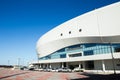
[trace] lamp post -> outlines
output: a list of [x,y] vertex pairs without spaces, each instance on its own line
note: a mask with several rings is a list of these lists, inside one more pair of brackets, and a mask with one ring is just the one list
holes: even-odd
[[38,62],[39,64],[39,58],[40,54],[37,54]]
[[39,58],[40,54],[38,52],[37,56],[38,60],[38,69],[40,67],[39,60]]
[[18,58],[18,66],[20,69],[20,58]]
[[111,53],[112,61],[113,66],[114,74],[116,74],[115,65],[113,53],[112,47],[112,43],[108,43],[110,44],[110,49]]
[[8,60],[8,65],[10,65],[10,60]]

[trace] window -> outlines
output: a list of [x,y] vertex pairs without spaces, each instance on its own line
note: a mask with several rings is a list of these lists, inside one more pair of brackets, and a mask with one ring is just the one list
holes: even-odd
[[120,47],[116,47],[115,50],[115,52],[120,52]]
[[62,54],[61,53],[60,58],[66,58],[66,54]]
[[83,29],[79,29],[79,32],[83,31],[81,30]]
[[55,52],[65,52],[65,51],[64,47],[63,49],[61,49]]
[[97,45],[95,44],[85,44],[85,46],[86,48],[91,47],[93,47]]
[[69,31],[69,34],[71,34],[71,31]]
[[60,35],[61,36],[63,36],[62,32]]
[[45,58],[47,59],[51,59],[51,56],[46,56]]
[[74,54],[69,54],[69,57],[77,57],[82,56],[82,53],[78,53]]
[[88,70],[90,70],[94,69],[94,61],[87,61],[86,60],[85,65]]
[[84,51],[84,56],[91,55],[93,55],[93,50],[88,50],[90,51]]

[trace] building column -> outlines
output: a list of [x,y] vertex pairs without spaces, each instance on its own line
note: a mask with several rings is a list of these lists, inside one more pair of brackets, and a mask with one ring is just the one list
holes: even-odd
[[49,68],[49,64],[47,64],[47,68]]
[[66,62],[66,66],[68,69],[69,65],[68,67],[68,62]]
[[103,59],[102,62],[102,69],[105,73],[105,64]]
[[85,63],[85,62],[82,62],[83,68],[86,69],[85,66],[86,68]]
[[51,64],[49,64],[49,68],[51,68]]
[[41,67],[41,63],[39,67],[40,69]]
[[39,64],[35,65],[37,66],[37,69],[39,69]]
[[81,68],[81,63],[79,63],[79,68]]
[[62,68],[64,68],[64,65],[62,61]]

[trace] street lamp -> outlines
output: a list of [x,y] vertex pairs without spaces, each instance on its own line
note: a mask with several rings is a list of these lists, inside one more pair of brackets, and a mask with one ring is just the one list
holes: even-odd
[[38,62],[39,64],[39,58],[40,54],[37,54]]
[[40,67],[41,68],[40,64],[39,63],[39,58],[40,54],[38,52],[37,56],[38,60],[38,69]]
[[20,67],[20,58],[18,58],[18,67]]
[[10,65],[10,60],[8,60],[8,65]]

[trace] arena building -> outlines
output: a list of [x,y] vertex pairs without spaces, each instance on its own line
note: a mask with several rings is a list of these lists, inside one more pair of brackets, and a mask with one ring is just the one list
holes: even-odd
[[84,69],[87,70],[106,71],[119,71],[120,69],[120,2],[118,2],[107,6],[91,11],[79,16],[72,19],[54,28],[45,34],[38,40],[36,50],[37,48],[38,57],[38,61],[31,64],[33,64],[38,66],[41,68],[53,68],[68,67],[72,69],[76,68],[74,67],[79,67]]

